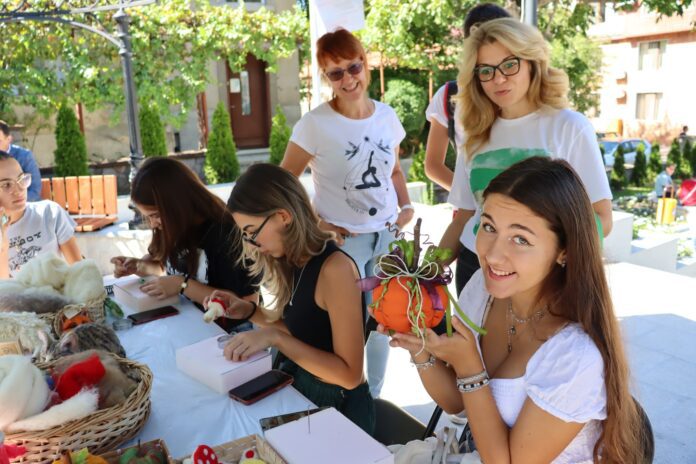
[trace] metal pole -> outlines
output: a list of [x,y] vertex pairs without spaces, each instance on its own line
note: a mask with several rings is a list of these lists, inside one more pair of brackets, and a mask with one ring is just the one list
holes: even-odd
[[[130,17],[122,8],[113,16],[118,25],[118,32],[117,36],[121,43],[119,50],[119,54],[121,58],[123,71],[126,102],[126,113],[129,133],[130,149],[130,165],[129,182],[131,184],[144,158],[143,156],[138,117],[137,95],[132,70],[132,52],[129,31]],[[130,203],[129,208],[133,209],[134,213],[134,217],[129,223],[129,227],[132,229],[138,228],[142,223],[142,218],[138,210]]]
[[521,11],[522,9],[522,22],[530,25],[536,27],[537,25],[537,0],[522,0]]

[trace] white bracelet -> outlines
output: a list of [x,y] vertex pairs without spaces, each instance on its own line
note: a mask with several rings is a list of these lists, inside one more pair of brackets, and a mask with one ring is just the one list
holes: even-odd
[[414,210],[414,209],[413,205],[409,204],[407,204],[400,207],[401,212],[402,211],[410,209],[410,210]]
[[420,370],[424,370],[434,366],[436,362],[436,358],[431,354],[428,360],[420,363],[415,361],[411,358],[411,362],[420,372]]

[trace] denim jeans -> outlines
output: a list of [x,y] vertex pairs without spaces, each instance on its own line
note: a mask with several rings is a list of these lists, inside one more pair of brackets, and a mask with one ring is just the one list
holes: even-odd
[[[358,234],[357,236],[346,238],[344,244],[341,248],[355,260],[361,277],[373,276],[377,257],[387,252],[389,244],[396,239],[394,234],[385,229],[379,232]],[[367,379],[372,397],[377,398],[383,386],[389,353],[388,337],[373,331],[369,334],[365,349]],[[363,293],[366,304],[371,304],[371,293]]]

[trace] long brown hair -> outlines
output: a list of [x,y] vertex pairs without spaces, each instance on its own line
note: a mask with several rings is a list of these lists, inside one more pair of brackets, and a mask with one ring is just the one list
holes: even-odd
[[578,323],[594,342],[603,357],[607,398],[607,419],[603,421],[603,431],[594,451],[594,461],[605,463],[641,463],[642,430],[639,413],[629,391],[630,376],[619,325],[615,315],[602,261],[598,233],[591,204],[579,177],[566,161],[539,157],[532,157],[515,164],[492,180],[484,192],[484,198],[493,193],[502,194],[524,205],[546,221],[557,237],[560,249],[566,252],[566,267],[555,266],[543,283],[537,299],[545,301],[553,314]]
[[229,211],[258,217],[265,217],[285,209],[293,219],[284,231],[283,244],[285,255],[281,258],[275,258],[259,253],[257,247],[244,243],[244,258],[254,261],[249,270],[254,275],[263,275],[263,283],[274,296],[273,309],[264,312],[270,320],[280,320],[284,308],[290,299],[293,275],[294,271],[305,263],[308,258],[320,254],[325,248],[326,242],[334,238],[334,234],[320,229],[318,225],[319,219],[312,206],[306,191],[298,179],[287,171],[277,166],[263,163],[253,165],[237,180],[227,203]]
[[461,109],[460,115],[467,138],[465,145],[467,159],[472,159],[475,153],[489,140],[492,126],[498,116],[499,108],[486,96],[481,84],[475,76],[479,48],[486,44],[497,42],[509,49],[511,54],[528,62],[531,68],[531,77],[527,97],[536,107],[546,107],[561,109],[568,107],[567,97],[569,86],[568,77],[564,71],[551,67],[549,47],[542,35],[536,28],[511,18],[500,18],[481,23],[471,31],[470,37],[465,40],[459,66],[459,72],[457,80],[459,92],[452,98]]
[[197,249],[201,239],[199,227],[207,220],[234,223],[233,219],[222,200],[208,190],[195,173],[179,160],[164,158],[148,158],[140,168],[132,182],[131,197],[134,202],[157,210],[161,219],[161,229],[153,229],[153,235],[148,251],[152,258],[163,264],[168,261],[177,268],[180,257],[185,256],[185,267],[187,273],[195,275],[199,263]]

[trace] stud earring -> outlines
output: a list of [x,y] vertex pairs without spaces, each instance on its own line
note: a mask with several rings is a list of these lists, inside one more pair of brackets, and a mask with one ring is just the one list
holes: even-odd
[[565,268],[567,263],[566,260],[562,260],[564,261],[561,261],[560,266],[563,268]]

